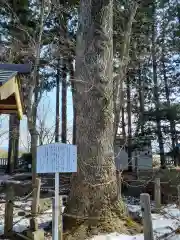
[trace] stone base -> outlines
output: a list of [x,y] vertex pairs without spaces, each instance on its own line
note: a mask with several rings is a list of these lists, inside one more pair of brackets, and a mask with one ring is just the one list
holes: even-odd
[[34,231],[28,230],[26,234],[27,234],[27,237],[33,240],[44,240],[44,231],[43,230],[39,230],[32,232]]

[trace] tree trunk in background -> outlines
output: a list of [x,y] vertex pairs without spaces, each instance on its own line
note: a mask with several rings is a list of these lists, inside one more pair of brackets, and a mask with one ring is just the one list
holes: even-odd
[[[114,140],[116,143],[116,137],[118,134],[119,125],[120,121],[120,113],[122,113],[122,108],[124,104],[124,82],[122,78],[120,82],[118,79],[119,79],[119,75],[115,76],[117,77],[114,77],[114,84],[113,82],[114,88],[113,92],[114,94],[114,125]],[[117,88],[117,82],[119,82],[119,86]]]
[[153,74],[154,92],[154,98],[156,109],[156,115],[157,133],[159,145],[160,155],[161,167],[164,168],[165,168],[165,163],[164,148],[163,137],[162,135],[161,122],[159,114],[160,105],[159,96],[159,92],[157,76],[157,68],[156,49],[156,33],[157,29],[156,28],[155,9],[156,9],[155,2],[153,4],[153,13],[152,32],[152,60]]
[[118,76],[114,77],[117,79],[114,82],[114,111],[115,115],[114,120],[114,127],[115,131],[114,133],[114,137],[116,140],[116,135],[118,131],[120,119],[120,115],[123,104],[123,97],[124,97],[122,93],[124,88],[124,83],[123,79],[126,77],[128,62],[129,64],[129,54],[132,32],[132,27],[134,19],[135,16],[138,8],[138,4],[136,1],[132,1],[131,7],[127,21],[125,27],[124,38],[122,42],[122,44],[120,56],[120,61],[121,63],[119,68],[119,72]]
[[28,127],[31,138],[31,145],[32,161],[32,183],[35,184],[36,179],[37,175],[36,170],[36,161],[37,149],[38,137],[38,133],[36,127],[37,111],[37,107],[38,91],[39,90],[35,91],[34,98],[35,98],[34,103],[35,103],[33,107],[32,108],[32,115],[30,119],[28,117]]
[[[166,71],[165,56],[166,51],[165,48],[165,28],[164,23],[163,24],[162,35],[162,53],[161,60],[162,66],[163,78],[165,86],[165,90],[167,105],[167,106],[170,110],[171,105],[170,98],[170,91],[169,86],[168,79]],[[177,142],[177,137],[176,133],[175,120],[173,119],[171,119],[169,120],[170,124],[171,139],[172,143],[172,150],[175,151],[175,147]],[[164,21],[162,22],[166,21],[165,20],[164,18]]]
[[[36,181],[37,176],[36,167],[37,145],[38,141],[38,133],[36,127],[37,112],[38,102],[38,94],[39,92],[38,87],[38,83],[36,88],[35,87],[34,99],[34,103],[32,107],[31,116],[28,116],[28,127],[31,138],[31,145],[32,163],[32,185],[34,189]],[[38,225],[37,220],[34,216],[30,219],[30,229],[34,231],[38,229]],[[36,191],[33,191],[32,197],[35,199],[36,197]],[[38,76],[36,77],[39,77],[39,73]],[[38,82],[38,80],[36,81]]]
[[55,128],[55,142],[59,142],[59,129],[60,113],[59,107],[60,99],[60,60],[58,60],[57,67],[56,82],[56,120],[55,125],[56,123]]
[[75,88],[76,88],[75,99],[77,119],[76,120],[76,132],[77,136],[76,141],[78,148],[78,168],[77,175],[72,178],[72,185],[65,214],[68,218],[75,219],[78,215],[84,224],[84,218],[88,217],[88,222],[95,225],[102,217],[106,219],[107,215],[110,221],[109,214],[113,202],[116,197],[116,182],[114,154],[114,149],[113,145],[114,141],[113,122],[113,76],[112,78],[113,69],[112,65],[113,61],[113,0],[96,0],[92,1],[86,0],[81,0],[80,9],[79,29],[77,36]]
[[122,123],[122,131],[123,139],[125,140],[126,139],[126,135],[125,126],[126,126],[125,121],[125,110],[123,105],[122,110],[122,117],[121,115]]
[[15,169],[18,168],[18,164],[19,152],[19,147],[20,131],[20,120],[16,114],[16,118],[15,122],[16,121],[15,136],[15,144],[14,159],[14,167]]
[[[162,56],[163,54],[162,58],[163,74],[164,81],[165,85],[165,89],[167,104],[167,105],[170,110],[171,105],[170,100],[170,92],[169,87],[168,80],[166,72],[165,60],[164,55],[162,50]],[[174,150],[176,145],[177,139],[176,135],[175,122],[172,118],[170,121],[171,140],[172,142],[172,149]]]
[[17,166],[18,162],[19,148],[19,138],[20,132],[19,134],[20,128],[20,121],[17,115],[15,114],[11,114],[9,118],[9,138],[8,155],[8,163],[6,172],[10,174],[12,174],[14,170]]
[[127,73],[127,106],[128,122],[128,171],[132,171],[132,122],[131,109],[132,111],[131,102],[131,96],[130,81],[130,77]]
[[141,133],[144,137],[144,123],[145,125],[144,118],[144,83],[141,78],[141,66],[139,63],[138,76],[138,85],[139,95],[140,111],[140,123],[141,129]]
[[76,145],[76,111],[75,98],[75,94],[76,88],[75,90],[74,74],[73,60],[70,57],[69,62],[69,70],[70,76],[71,82],[70,80],[71,84],[72,97],[73,101],[73,129],[72,144]]
[[66,64],[62,58],[61,72],[62,82],[62,124],[61,135],[61,139],[62,143],[66,143],[67,141],[67,68]]

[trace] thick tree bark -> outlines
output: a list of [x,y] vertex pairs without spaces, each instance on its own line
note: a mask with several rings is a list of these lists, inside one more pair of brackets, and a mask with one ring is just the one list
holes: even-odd
[[114,144],[113,119],[113,81],[112,74],[113,70],[112,66],[113,60],[113,43],[112,39],[113,33],[113,0],[96,0],[92,1],[86,0],[82,0],[80,4],[80,9],[79,30],[77,34],[77,43],[76,62],[75,79],[76,91],[75,95],[76,113],[76,133],[77,135],[76,142],[78,149],[78,170],[77,175],[73,177],[71,190],[65,215],[74,218],[78,217],[82,220],[87,217],[95,222],[101,217],[105,218],[109,213],[109,209],[113,200],[116,198],[116,180],[113,142]]

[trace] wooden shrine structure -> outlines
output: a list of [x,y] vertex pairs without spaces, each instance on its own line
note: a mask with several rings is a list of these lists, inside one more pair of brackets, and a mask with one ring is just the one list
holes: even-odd
[[30,74],[31,70],[31,65],[29,64],[0,64],[0,114],[14,114],[14,113],[18,114],[19,119],[22,119],[24,111],[23,101],[23,97],[20,79],[21,75],[25,75]]

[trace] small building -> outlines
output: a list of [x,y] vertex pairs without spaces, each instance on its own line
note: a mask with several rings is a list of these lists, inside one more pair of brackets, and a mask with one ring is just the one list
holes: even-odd
[[[136,163],[137,165],[137,169],[140,170],[145,170],[152,169],[152,151],[151,142],[149,139],[148,141],[146,140],[147,141],[138,142],[138,144],[133,141],[132,142],[132,148],[131,146],[132,152],[132,167],[134,171],[136,168]],[[128,147],[126,142],[123,138],[118,136],[116,139],[115,148],[115,162],[117,170],[128,170]]]
[[6,171],[11,174],[13,171],[18,161],[18,152],[19,138],[19,134],[20,120],[23,118],[24,110],[23,91],[21,79],[22,75],[29,75],[31,71],[31,65],[29,64],[0,64],[0,114],[9,114],[11,115],[9,119],[9,139],[8,160],[7,169]]
[[29,74],[30,72],[31,66],[28,64],[0,64],[0,114],[10,114],[17,113],[20,120],[21,118],[22,120],[24,110],[22,92],[20,80],[20,74]]

